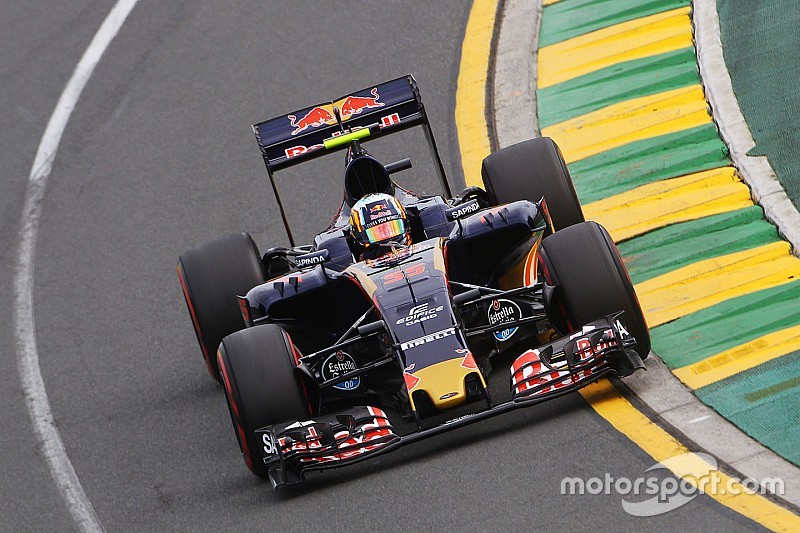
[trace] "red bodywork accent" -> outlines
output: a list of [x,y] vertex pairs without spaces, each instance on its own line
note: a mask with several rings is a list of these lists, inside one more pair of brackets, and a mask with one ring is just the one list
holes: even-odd
[[248,302],[244,299],[239,298],[239,305],[241,314],[246,323],[250,323],[251,319],[250,314]]
[[409,393],[416,387],[420,380],[421,379],[409,373],[404,371],[403,375],[406,387]]
[[552,233],[555,233],[555,229],[552,220],[546,200],[543,199],[540,205],[541,205],[543,211],[546,217],[548,224],[549,227]]
[[[300,362],[301,354],[292,341],[291,337],[288,333],[284,331],[284,334],[289,346],[293,356],[295,362],[295,366],[299,366]],[[312,406],[306,385],[304,380],[302,378],[300,382],[304,397],[306,398],[307,406],[309,415],[314,414]]]
[[[538,350],[533,349],[525,352],[515,360],[511,367],[512,379],[512,386],[515,394],[519,394],[527,390],[550,384],[530,394],[536,396],[550,393],[584,379],[595,373],[601,362],[590,367],[571,374],[567,368],[556,370],[550,370],[541,362]],[[615,345],[616,341],[601,342],[596,346],[596,350],[592,347],[588,339],[580,339],[575,342],[579,357],[579,363],[584,363],[588,361],[598,352]],[[613,331],[607,330],[606,335],[613,339]]]
[[[371,423],[361,425],[357,431],[360,435],[349,435],[348,431],[340,431],[335,434],[336,446],[330,448],[330,454],[301,457],[300,461],[304,463],[327,463],[345,460],[379,449],[387,444],[386,439],[395,435],[392,430],[386,414],[379,408],[367,406],[369,414],[373,417]],[[290,442],[283,436],[277,440],[283,456],[292,452],[321,452],[325,448],[321,441],[321,437],[313,426],[308,426],[304,441],[294,440]]]
[[463,359],[461,363],[461,366],[468,369],[478,369],[478,367],[474,358],[474,357],[470,351],[466,350],[467,353],[465,354]]
[[445,269],[444,275],[445,277],[447,287],[451,297],[452,297],[452,289],[449,283],[449,279],[447,275],[449,271],[449,260],[448,251],[447,246],[448,248],[448,243],[446,240],[442,248],[442,253],[444,261]]

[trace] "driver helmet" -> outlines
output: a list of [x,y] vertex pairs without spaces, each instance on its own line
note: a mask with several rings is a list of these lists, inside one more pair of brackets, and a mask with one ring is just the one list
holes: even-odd
[[350,216],[350,226],[351,234],[356,241],[368,249],[372,245],[383,243],[395,243],[405,245],[411,244],[410,229],[406,212],[401,203],[393,196],[383,193],[373,193],[363,197],[354,204]]

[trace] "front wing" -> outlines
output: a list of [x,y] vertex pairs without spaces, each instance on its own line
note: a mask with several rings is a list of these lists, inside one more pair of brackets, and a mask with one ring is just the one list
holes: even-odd
[[518,408],[531,406],[575,391],[605,376],[624,377],[645,366],[635,349],[635,339],[623,328],[616,313],[595,321],[583,327],[581,331],[523,353],[512,363],[511,372],[512,399],[484,410],[455,418],[437,426],[402,435],[398,434],[384,411],[375,406],[358,406],[337,413],[321,415],[305,421],[290,421],[256,430],[263,445],[263,462],[269,466],[269,477],[274,488],[302,482],[306,472],[344,466],[390,451],[402,446]]

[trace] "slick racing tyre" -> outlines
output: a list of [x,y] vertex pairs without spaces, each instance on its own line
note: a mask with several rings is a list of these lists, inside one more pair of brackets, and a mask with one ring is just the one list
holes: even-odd
[[620,319],[624,326],[637,340],[636,351],[643,360],[647,357],[651,346],[648,328],[632,284],[614,243],[605,229],[594,221],[574,225],[545,238],[541,243],[540,258],[543,274],[549,284],[557,286],[555,300],[551,306],[555,325],[560,329],[571,331],[591,321],[621,310],[625,312]]
[[236,295],[245,295],[251,288],[264,282],[265,276],[258,248],[249,234],[239,233],[226,236],[190,249],[180,256],[178,264],[178,274],[192,322],[210,375],[219,381],[216,353],[220,342],[224,337],[245,327]]
[[218,360],[230,414],[239,445],[247,465],[254,475],[264,478],[268,476],[268,471],[263,462],[262,448],[266,446],[274,447],[277,443],[263,442],[255,430],[283,421],[294,420],[306,420],[309,415],[309,404],[302,385],[298,380],[294,369],[296,365],[290,339],[284,330],[278,326],[270,324],[252,327],[225,337],[219,347]]
[[495,205],[524,200],[539,202],[544,196],[554,227],[556,231],[585,220],[568,170],[561,153],[555,142],[546,136],[527,140],[500,150],[486,157],[483,161],[481,170],[484,187]]

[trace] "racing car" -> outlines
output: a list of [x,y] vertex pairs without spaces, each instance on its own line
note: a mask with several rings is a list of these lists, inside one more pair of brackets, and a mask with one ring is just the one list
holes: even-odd
[[[240,232],[194,247],[179,257],[178,276],[208,372],[223,385],[234,430],[247,467],[277,487],[302,482],[307,472],[348,465],[449,430],[567,394],[605,376],[625,377],[642,368],[650,349],[649,331],[630,280],[609,233],[599,224],[586,221],[558,145],[548,138],[534,138],[497,151],[482,160],[482,187],[469,187],[452,196],[415,79],[410,74],[333,100],[253,125],[291,246],[270,248],[262,255],[250,235]],[[345,154],[344,197],[333,221],[307,245],[295,244],[275,179],[276,171],[342,150]],[[422,127],[445,194],[421,196],[402,186],[393,176],[412,167],[410,159],[383,164],[364,149],[367,142],[413,127]]]

